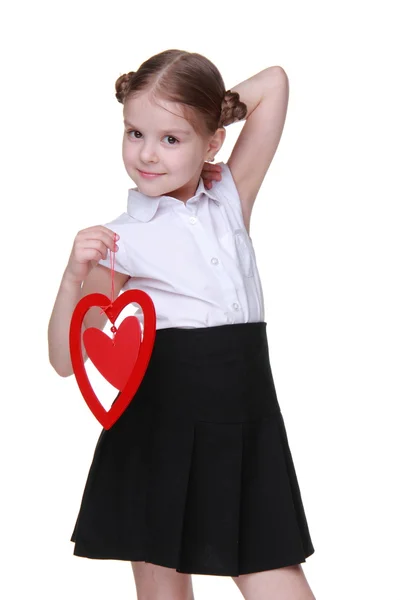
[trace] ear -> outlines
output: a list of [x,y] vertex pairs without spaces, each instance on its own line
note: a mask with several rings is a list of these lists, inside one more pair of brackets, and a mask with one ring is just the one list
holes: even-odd
[[207,149],[207,155],[211,155],[213,158],[217,154],[224,142],[226,137],[226,131],[224,127],[220,127],[222,128],[218,128],[209,141]]

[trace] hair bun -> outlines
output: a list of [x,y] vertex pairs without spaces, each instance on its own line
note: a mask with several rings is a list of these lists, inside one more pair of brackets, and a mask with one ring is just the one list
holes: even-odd
[[123,104],[126,95],[130,88],[131,81],[137,72],[132,71],[122,75],[116,80],[115,85],[116,93],[115,95],[118,101]]
[[222,127],[227,126],[232,123],[242,120],[246,116],[247,112],[247,108],[246,104],[240,101],[239,93],[229,90],[225,92],[225,94],[221,106],[221,115],[218,127]]

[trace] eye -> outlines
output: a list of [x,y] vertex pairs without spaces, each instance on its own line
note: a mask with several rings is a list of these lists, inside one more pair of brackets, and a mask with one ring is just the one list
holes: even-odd
[[[135,138],[137,139],[141,139],[140,138],[139,136],[141,136],[142,135],[139,131],[135,130],[128,130],[127,133],[129,136],[132,132],[133,133]],[[137,135],[135,134],[139,134],[139,135],[138,137]]]
[[[179,141],[174,137],[169,135],[168,135],[167,135],[163,137],[168,138],[168,145],[177,145],[174,143]],[[171,139],[172,140],[174,141],[171,143],[169,143]]]

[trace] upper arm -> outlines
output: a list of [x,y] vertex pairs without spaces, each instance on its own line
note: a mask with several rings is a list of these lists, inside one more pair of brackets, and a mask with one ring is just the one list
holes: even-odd
[[[109,297],[111,294],[111,270],[103,265],[96,265],[90,272],[87,278],[84,280],[82,288],[82,297],[92,293],[101,293]],[[98,307],[93,307],[89,309],[84,318],[84,324],[86,328],[90,327],[94,327],[99,329],[103,329],[108,319],[104,313],[101,314],[101,309]],[[114,285],[115,297],[117,297],[123,286],[131,276],[115,271],[114,272]]]
[[277,149],[282,133],[286,117],[289,93],[289,84],[285,71],[280,67],[274,67],[272,76],[267,79],[265,92],[260,102],[247,119],[238,138],[227,163],[232,173],[241,201],[244,220],[247,230],[249,226],[251,212],[259,190]]

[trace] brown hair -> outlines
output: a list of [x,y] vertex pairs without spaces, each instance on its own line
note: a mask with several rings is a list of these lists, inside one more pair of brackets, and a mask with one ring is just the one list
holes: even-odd
[[245,117],[247,113],[247,106],[240,101],[238,92],[226,91],[222,77],[216,66],[209,60],[200,54],[174,49],[170,49],[155,55],[143,62],[136,72],[132,71],[119,77],[115,82],[116,98],[123,105],[127,99],[143,91],[150,91],[153,97],[181,104],[185,118],[190,122],[197,133],[201,135],[212,135],[220,127],[226,126]]

